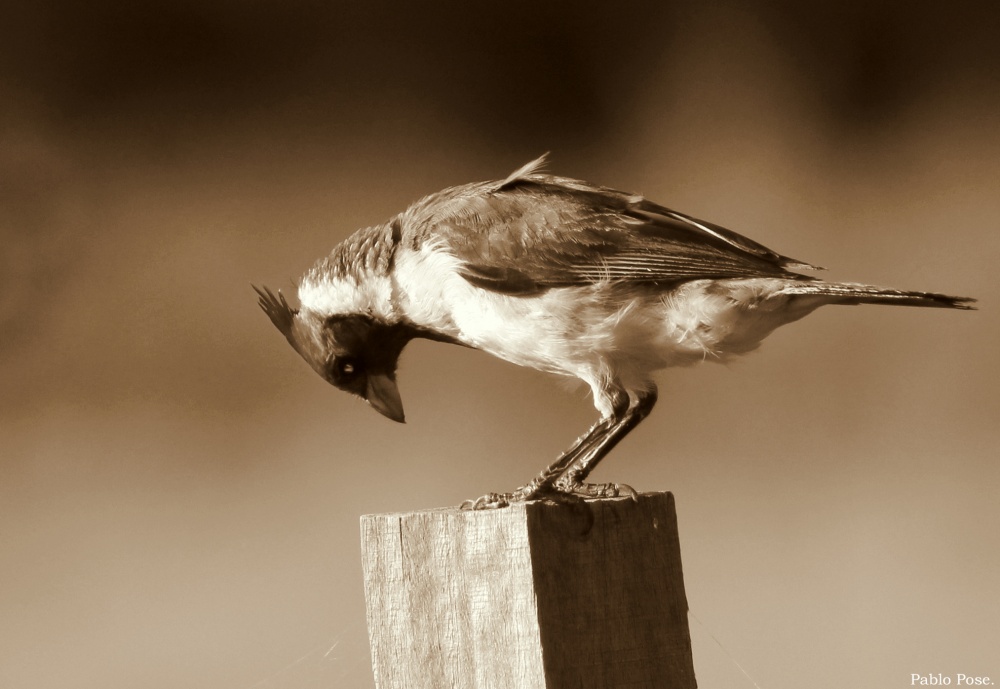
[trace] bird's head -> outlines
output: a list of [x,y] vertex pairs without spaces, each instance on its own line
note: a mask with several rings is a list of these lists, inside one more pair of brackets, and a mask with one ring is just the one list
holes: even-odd
[[354,314],[325,316],[306,310],[291,309],[279,289],[277,297],[267,288],[260,289],[255,286],[260,306],[292,346],[319,375],[336,387],[361,397],[380,413],[397,422],[405,422],[404,412],[395,377],[399,355],[406,344],[414,335],[404,326],[380,323],[367,316]]

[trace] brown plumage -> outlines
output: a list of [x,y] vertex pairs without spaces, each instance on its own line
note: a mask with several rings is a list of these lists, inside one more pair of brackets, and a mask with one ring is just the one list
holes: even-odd
[[794,271],[815,267],[783,256],[739,234],[655,204],[642,197],[538,172],[543,160],[539,158],[503,180],[458,186],[424,198],[385,224],[356,232],[306,273],[299,288],[299,310],[265,288],[257,290],[262,308],[301,356],[327,381],[368,401],[377,411],[399,422],[404,418],[396,381],[398,355],[412,338],[422,337],[481,349],[513,363],[584,380],[593,392],[600,419],[538,477],[511,493],[491,493],[467,504],[473,508],[494,507],[558,492],[593,497],[632,493],[626,485],[583,483],[596,464],[651,411],[657,397],[652,373],[658,369],[709,360],[720,361],[753,350],[775,328],[798,319],[825,304],[888,304],[969,309],[974,299],[848,283],[830,283]]

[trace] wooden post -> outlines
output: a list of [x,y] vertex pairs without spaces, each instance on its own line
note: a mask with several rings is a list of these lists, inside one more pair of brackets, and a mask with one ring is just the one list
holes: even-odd
[[576,503],[529,502],[489,511],[462,511],[456,508],[361,517],[362,543],[368,623],[377,689],[614,689],[694,689],[695,682],[673,495],[669,493],[640,494],[637,502],[624,498]]

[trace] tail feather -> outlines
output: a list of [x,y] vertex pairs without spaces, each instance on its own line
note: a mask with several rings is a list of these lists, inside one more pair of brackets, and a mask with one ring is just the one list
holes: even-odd
[[862,284],[848,283],[829,283],[817,281],[792,285],[781,291],[787,294],[796,294],[831,297],[831,303],[850,305],[863,304],[880,304],[961,309],[966,310],[975,310],[974,302],[978,301],[974,298],[953,296],[937,293],[897,290]]

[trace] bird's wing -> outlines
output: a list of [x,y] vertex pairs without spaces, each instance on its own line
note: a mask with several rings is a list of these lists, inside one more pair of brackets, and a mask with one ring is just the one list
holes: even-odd
[[786,270],[815,267],[790,259],[734,232],[654,204],[644,198],[570,179],[537,174],[528,166],[504,181],[454,188],[420,202],[409,212],[410,240],[414,247],[431,240],[462,261],[462,277],[480,287],[507,294],[529,294],[560,286],[584,285],[604,281],[669,285],[702,278],[731,278],[777,276],[795,279],[812,279]]

